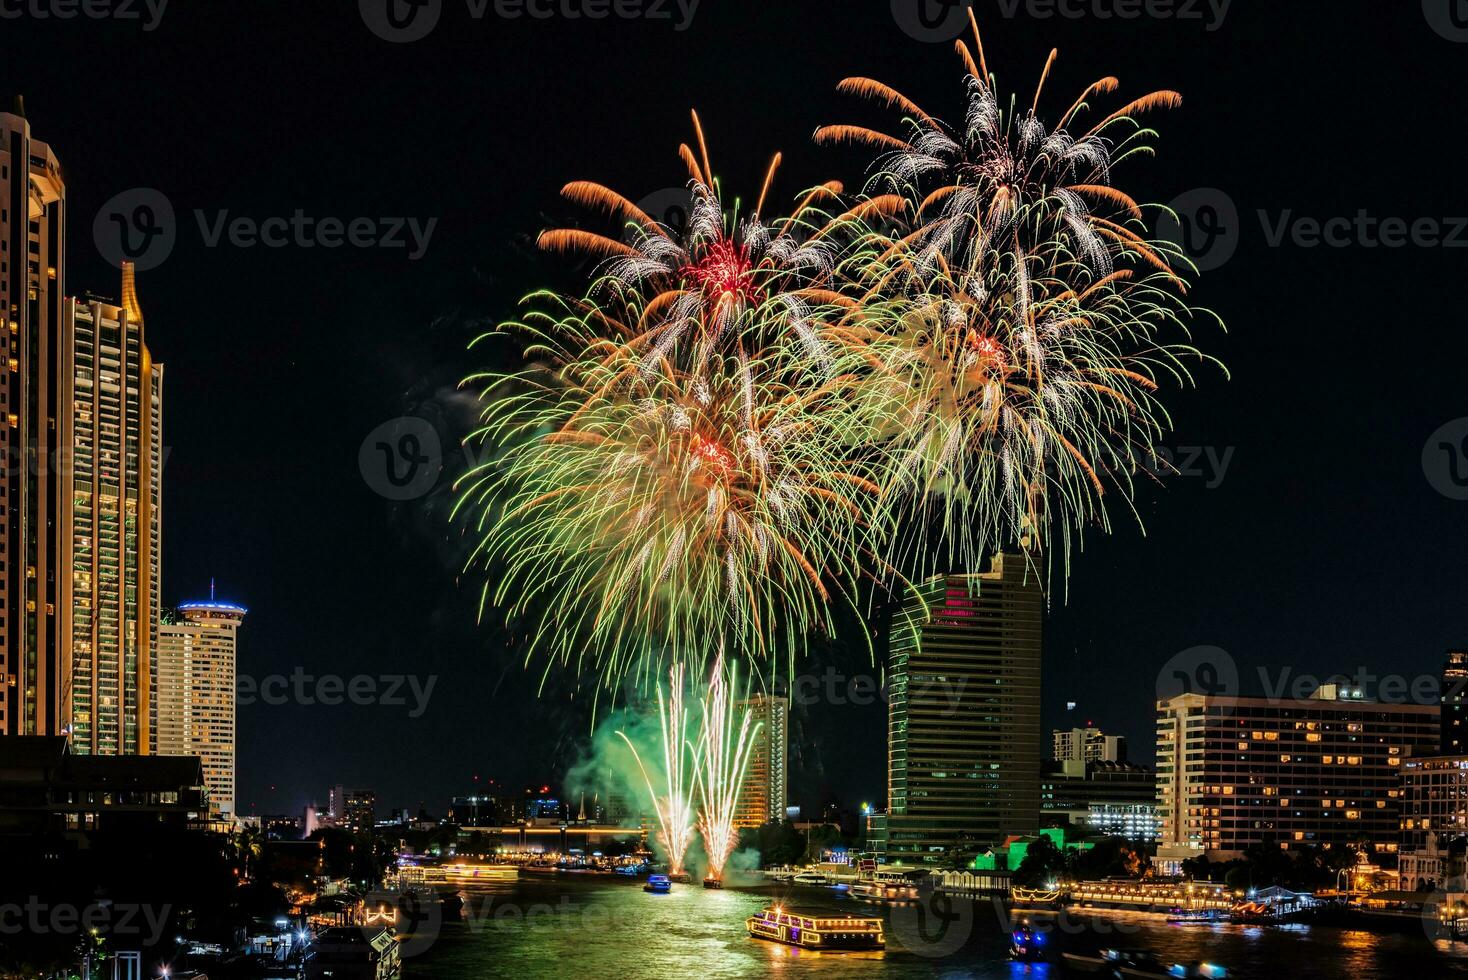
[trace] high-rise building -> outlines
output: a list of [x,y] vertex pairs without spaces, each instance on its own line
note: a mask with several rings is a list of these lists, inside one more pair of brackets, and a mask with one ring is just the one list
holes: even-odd
[[121,307],[94,300],[68,300],[62,342],[71,353],[75,371],[70,410],[63,417],[65,441],[70,447],[70,493],[66,508],[70,533],[71,576],[63,582],[62,601],[71,612],[70,716],[73,750],[81,754],[144,754],[163,751],[158,743],[157,660],[159,646],[162,470],[162,365],[153,362],[144,337],[144,323],[131,262],[123,265]]
[[995,556],[989,571],[973,576],[936,577],[920,586],[893,626],[889,675],[889,782],[886,838],[874,847],[894,859],[940,861],[948,849],[998,845],[1009,835],[1034,834],[1039,830],[1040,696],[1043,593],[1037,570],[1020,553]]
[[217,815],[235,814],[236,700],[237,632],[247,612],[242,606],[216,600],[212,586],[210,600],[180,605],[175,621],[163,623],[158,630],[157,687],[157,752],[162,755],[198,756],[202,761],[211,812]]
[[335,826],[348,829],[358,833],[371,832],[375,827],[375,794],[372,790],[352,789],[342,785],[336,785],[329,789],[329,815]]
[[735,822],[737,827],[755,827],[784,820],[787,799],[788,739],[789,701],[783,697],[761,695],[737,703],[750,714],[750,726],[759,725],[740,792]]
[[0,425],[4,431],[5,459],[0,471],[0,666],[0,735],[61,735],[69,721],[70,609],[64,594],[70,576],[65,430],[73,374],[69,351],[61,338],[65,307],[65,185],[58,160],[48,145],[34,138],[19,100],[13,112],[0,112],[0,324],[6,369],[0,379]]
[[1442,672],[1440,696],[1440,743],[1438,751],[1443,755],[1457,755],[1468,754],[1468,716],[1464,713],[1468,704],[1468,651],[1448,651]]
[[1122,736],[1106,735],[1098,729],[1089,726],[1083,729],[1052,730],[1053,759],[1058,762],[1069,761],[1126,763],[1126,739]]
[[1275,844],[1279,846],[1352,844],[1365,839],[1390,852],[1398,848],[1401,767],[1410,756],[1434,753],[1438,742],[1438,711],[1434,705],[1376,703],[1338,685],[1325,684],[1306,700],[1183,694],[1158,703],[1157,738],[1157,807],[1162,824],[1157,861],[1168,869],[1205,851],[1213,860],[1239,857],[1251,844]]
[[1411,890],[1430,890],[1463,873],[1464,842],[1468,837],[1468,754],[1407,759],[1401,766],[1402,797],[1400,803],[1401,830],[1399,864],[1401,888]]

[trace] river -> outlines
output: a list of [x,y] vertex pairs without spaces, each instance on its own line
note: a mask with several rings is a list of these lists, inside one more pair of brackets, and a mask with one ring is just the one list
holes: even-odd
[[[678,978],[713,980],[769,976],[801,978],[1062,978],[1074,975],[1060,961],[1063,950],[1088,951],[1106,947],[1149,948],[1166,962],[1206,960],[1227,967],[1229,977],[1244,980],[1433,978],[1468,974],[1468,944],[1431,943],[1423,933],[1392,934],[1309,926],[1172,925],[1139,913],[1035,918],[1034,925],[1046,931],[1051,964],[1020,965],[1009,961],[1000,911],[990,902],[959,899],[903,908],[869,905],[831,889],[764,885],[713,891],[683,884],[667,895],[646,895],[634,881],[570,876],[535,877],[465,892],[464,916],[459,922],[429,922],[405,944],[404,980],[578,980],[632,980]],[[880,913],[887,920],[888,950],[881,954],[817,953],[748,938],[743,919],[775,900],[802,907]]]

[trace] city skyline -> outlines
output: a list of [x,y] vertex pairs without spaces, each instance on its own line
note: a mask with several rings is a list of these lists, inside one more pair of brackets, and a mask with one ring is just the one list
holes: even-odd
[[[170,364],[164,591],[220,575],[253,610],[251,677],[404,674],[441,677],[424,715],[384,705],[331,707],[341,735],[320,746],[332,768],[375,783],[376,762],[358,754],[363,735],[386,720],[409,722],[430,745],[472,717],[487,745],[526,730],[542,756],[571,759],[583,712],[557,705],[553,734],[512,706],[532,699],[535,685],[500,666],[501,637],[478,634],[473,596],[457,581],[458,545],[441,533],[442,487],[406,503],[385,498],[362,478],[356,455],[376,425],[400,416],[423,416],[439,427],[449,466],[456,467],[453,383],[462,375],[464,330],[434,317],[450,308],[485,317],[514,305],[513,281],[544,265],[518,245],[498,246],[480,226],[539,229],[544,213],[564,217],[554,186],[589,173],[611,184],[634,185],[673,147],[628,148],[627,126],[640,138],[682,125],[687,106],[665,106],[640,124],[608,100],[590,123],[594,154],[577,134],[536,126],[532,138],[563,156],[550,180],[486,134],[465,134],[455,111],[467,81],[450,69],[425,64],[422,84],[437,97],[415,117],[423,139],[442,153],[437,189],[384,191],[351,173],[381,130],[377,113],[348,106],[334,137],[312,124],[341,108],[331,95],[239,76],[216,85],[227,116],[276,115],[309,147],[291,185],[282,159],[251,143],[242,154],[159,138],[189,120],[173,103],[154,102],[145,118],[94,102],[90,93],[112,89],[130,105],[149,104],[140,87],[192,69],[194,60],[143,37],[147,59],[80,31],[48,38],[62,57],[42,59],[20,44],[8,88],[25,91],[30,114],[67,169],[70,288],[111,289],[117,273],[92,243],[94,218],[111,197],[133,188],[159,188],[176,209],[176,241],[166,263],[141,272],[151,343]],[[1271,245],[1255,219],[1356,212],[1452,215],[1446,180],[1415,181],[1404,200],[1349,194],[1331,181],[1261,184],[1233,145],[1202,152],[1235,99],[1212,48],[1199,61],[1167,42],[1169,25],[1145,21],[1099,28],[1116,41],[1122,79],[1166,82],[1185,94],[1161,148],[1163,200],[1203,185],[1223,188],[1245,219],[1233,258],[1202,280],[1236,329],[1219,344],[1236,380],[1179,408],[1174,461],[1188,473],[1142,500],[1148,535],[1123,520],[1110,537],[1092,536],[1047,619],[1044,727],[1068,728],[1085,718],[1127,737],[1138,762],[1149,761],[1153,679],[1175,654],[1201,644],[1229,651],[1245,690],[1259,690],[1256,668],[1287,662],[1298,675],[1369,667],[1382,674],[1434,675],[1443,651],[1463,642],[1445,585],[1462,565],[1447,545],[1465,515],[1422,474],[1420,453],[1435,430],[1460,414],[1442,384],[1368,415],[1355,438],[1381,448],[1382,467],[1353,468],[1323,390],[1362,371],[1340,344],[1323,351],[1324,369],[1292,386],[1267,385],[1274,364],[1303,356],[1304,334],[1277,330],[1262,344],[1237,309],[1266,309],[1281,265],[1333,283],[1320,316],[1365,344],[1370,321],[1401,311],[1372,297],[1345,304],[1367,261],[1450,271],[1450,250],[1324,250]],[[792,707],[792,773],[846,801],[880,796],[881,706],[826,703]],[[220,219],[290,217],[314,193],[310,218],[400,214],[443,219],[420,262],[392,249],[292,249],[246,248],[208,234]],[[241,728],[260,734],[242,749],[240,805],[261,812],[298,809],[319,781],[281,740],[318,706],[242,706]],[[782,67],[814,100],[797,118],[765,121],[781,87],[756,70],[744,99],[723,98],[712,84],[688,97],[720,124],[764,126],[775,148],[804,147],[813,128],[850,110],[829,88],[846,68],[801,63]],[[398,807],[469,791],[475,774],[523,784],[544,782],[564,767],[485,758],[421,763],[410,781],[392,764],[378,793]],[[245,32],[287,30],[339,40],[330,62],[377,106],[394,105],[393,87],[356,67],[380,42],[319,12],[263,12],[250,19]],[[1057,72],[1071,79],[1092,27],[1065,22],[996,22],[989,31],[1016,73],[1060,46]],[[689,48],[667,54],[656,31],[607,25],[630,48],[688,63],[718,57],[736,14],[711,6],[689,30]],[[924,104],[943,101],[946,50],[904,40],[889,55]],[[472,39],[440,35],[405,54],[482,44],[534,76],[532,53],[546,37],[518,24]],[[852,11],[829,28],[836,51],[889,36],[888,11]],[[790,186],[811,183],[847,166],[838,152],[791,156]],[[1270,37],[1308,15],[1285,10],[1268,23],[1243,8],[1230,14],[1232,35]],[[817,651],[846,677],[878,674],[863,650]],[[230,33],[188,12],[176,21],[216,50],[232,50]],[[1358,577],[1329,573],[1356,560],[1386,564],[1384,600]],[[1425,28],[1410,18],[1383,24],[1387,51],[1408,50]],[[716,147],[731,172],[757,174],[765,162],[729,139]],[[286,330],[260,335],[281,294],[306,311]],[[1349,123],[1329,104],[1296,121],[1309,132],[1333,132]],[[255,408],[268,403],[283,420],[325,413],[312,431],[264,426]],[[579,119],[586,108],[548,85],[544,118]],[[771,36],[788,36],[810,26],[807,13],[769,12]],[[1291,489],[1317,477],[1341,483],[1344,492],[1308,502]],[[1301,88],[1318,56],[1296,52],[1284,71]],[[387,167],[410,173],[419,158],[405,147],[389,147]],[[1332,40],[1359,38],[1359,27],[1347,19],[1321,27]],[[1278,440],[1263,416],[1293,419],[1297,438]],[[273,526],[285,507],[315,518],[288,531]],[[1105,669],[1123,657],[1137,659],[1142,680]],[[301,567],[303,554],[344,555],[323,569]],[[349,612],[362,604],[383,617],[371,630]],[[509,708],[483,718],[473,708],[493,695]],[[421,299],[437,286],[454,298],[429,310]],[[1385,165],[1377,145],[1364,148],[1363,167]],[[1458,340],[1450,336],[1436,364],[1454,363]],[[347,567],[383,570],[365,582],[350,580]],[[681,181],[666,167],[648,194]],[[492,160],[502,177],[481,180],[479,160]],[[351,651],[346,670],[317,651]],[[276,179],[244,180],[244,160]],[[1167,184],[1166,167],[1189,171],[1188,183]],[[503,97],[469,87],[491,112]],[[334,609],[339,628],[325,629],[319,610]],[[559,45],[590,44],[573,31]],[[837,738],[838,728],[879,734]],[[1414,364],[1425,378],[1441,368]]]

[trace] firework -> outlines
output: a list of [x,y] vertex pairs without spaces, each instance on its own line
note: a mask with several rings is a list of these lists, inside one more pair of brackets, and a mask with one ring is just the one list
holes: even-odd
[[1110,183],[1114,166],[1128,156],[1150,153],[1152,132],[1135,122],[1140,112],[1179,104],[1175,92],[1160,92],[1135,100],[1076,136],[1069,129],[1093,97],[1115,91],[1116,79],[1105,78],[1085,91],[1050,128],[1037,115],[1054,52],[1027,110],[997,93],[976,32],[977,63],[961,41],[969,95],[963,127],[949,128],[892,88],[868,78],[847,79],[841,90],[874,97],[908,114],[906,139],[852,126],[825,127],[816,136],[822,142],[855,141],[884,152],[868,192],[870,211],[888,220],[865,231],[862,253],[844,270],[866,285],[841,334],[874,368],[862,394],[887,428],[878,440],[888,503],[899,510],[891,525],[909,529],[899,553],[925,553],[930,527],[943,540],[946,567],[974,567],[996,549],[1017,544],[1068,560],[1072,539],[1091,522],[1110,529],[1104,499],[1110,490],[1130,505],[1133,473],[1155,469],[1154,448],[1169,424],[1156,393],[1162,381],[1192,383],[1188,363],[1206,360],[1192,345],[1167,342],[1169,332],[1185,338],[1193,310],[1185,303],[1187,262],[1171,244],[1149,240],[1142,206]]
[[707,878],[721,882],[726,862],[737,846],[738,835],[735,820],[743,779],[760,725],[751,723],[749,711],[736,711],[738,683],[736,665],[726,669],[721,655],[715,662],[707,696],[701,700],[701,723],[695,758],[695,769],[699,795],[698,824],[709,863]]
[[[824,286],[831,272],[826,247],[801,234],[804,217],[763,224],[719,214],[715,181],[703,182],[707,167],[692,163],[696,204],[688,229],[679,238],[610,191],[580,186],[573,196],[630,213],[635,246],[577,230],[546,232],[546,247],[582,249],[609,255],[586,297],[572,299],[539,293],[527,318],[498,332],[528,338],[526,371],[467,379],[484,390],[483,426],[470,437],[499,450],[459,482],[459,508],[475,508],[478,545],[471,559],[493,571],[482,600],[529,624],[528,658],[597,672],[609,688],[628,677],[644,685],[668,662],[703,666],[709,651],[725,642],[761,661],[783,654],[791,667],[810,631],[831,629],[831,602],[849,599],[874,554],[873,503],[880,493],[863,451],[870,438],[854,392],[865,367],[831,342],[829,322],[849,308]],[[809,194],[795,213],[811,213]]]
[[631,750],[642,775],[659,822],[658,838],[669,858],[670,874],[684,873],[684,860],[694,832],[692,807],[687,776],[687,730],[683,691],[683,671],[680,665],[671,669],[668,695],[665,701],[662,689],[657,690],[663,763],[662,776],[663,792],[659,793],[635,745],[624,732],[617,732]]

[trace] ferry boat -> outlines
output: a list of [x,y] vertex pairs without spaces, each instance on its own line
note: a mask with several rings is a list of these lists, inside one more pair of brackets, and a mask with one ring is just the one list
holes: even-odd
[[810,909],[790,908],[774,905],[746,919],[749,936],[814,950],[849,951],[879,951],[885,949],[885,938],[881,919],[871,916],[855,915]]
[[1022,921],[1011,935],[1010,959],[1020,962],[1035,962],[1044,960],[1044,935],[1035,931],[1026,921]]
[[912,901],[918,898],[918,885],[903,872],[878,870],[869,877],[858,881],[850,887],[850,894],[859,898],[882,901]]
[[328,929],[320,934],[311,948],[305,971],[306,980],[399,980],[401,973],[400,951],[396,937],[388,929],[372,930],[361,928],[340,927]]
[[669,893],[671,889],[671,882],[668,875],[655,874],[650,876],[648,880],[643,886],[644,892],[663,894]]

